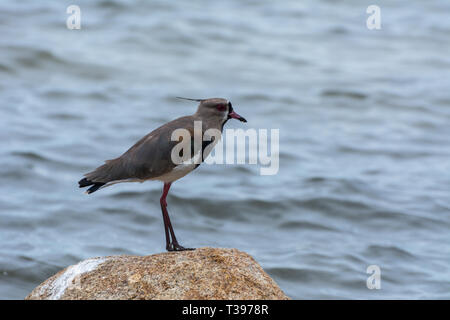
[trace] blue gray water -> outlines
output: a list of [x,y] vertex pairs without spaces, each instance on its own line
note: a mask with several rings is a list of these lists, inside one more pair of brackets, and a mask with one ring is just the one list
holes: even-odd
[[[235,1],[159,1],[133,0],[73,1],[81,7],[81,30],[66,29],[66,1],[2,0],[0,10],[0,298],[22,299],[37,285],[63,267],[90,257],[123,254],[147,255],[164,251],[163,225],[158,201],[162,185],[158,182],[116,185],[87,197],[76,185],[82,174],[119,155],[142,136],[166,121],[194,112],[195,105],[172,97],[227,97],[249,123],[229,122],[227,128],[280,128],[280,170],[276,176],[260,176],[256,165],[204,165],[173,185],[168,201],[173,224],[183,246],[235,247],[251,254],[290,297],[297,299],[450,298],[450,19],[450,1],[376,1],[381,8],[382,30],[366,29],[366,9],[373,1]],[[381,290],[370,290],[366,286],[366,267],[377,264],[381,269]]]

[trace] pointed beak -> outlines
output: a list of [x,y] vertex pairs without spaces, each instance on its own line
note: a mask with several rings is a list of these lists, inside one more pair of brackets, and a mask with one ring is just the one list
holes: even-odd
[[228,118],[233,118],[238,120],[242,122],[247,122],[247,120],[246,119],[235,112],[233,111],[231,111],[230,113],[229,111]]

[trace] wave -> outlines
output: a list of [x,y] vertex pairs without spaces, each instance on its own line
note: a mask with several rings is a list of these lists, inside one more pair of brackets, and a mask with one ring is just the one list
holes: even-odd
[[354,91],[334,90],[329,90],[331,89],[327,90],[323,90],[321,93],[322,96],[327,97],[338,97],[349,98],[358,100],[362,100],[366,99],[369,95],[360,92]]

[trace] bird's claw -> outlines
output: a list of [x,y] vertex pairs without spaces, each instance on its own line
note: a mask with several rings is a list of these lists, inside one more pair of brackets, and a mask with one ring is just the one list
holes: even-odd
[[186,248],[182,246],[177,243],[170,243],[166,246],[166,250],[170,252],[173,251],[180,251],[195,250],[195,248]]

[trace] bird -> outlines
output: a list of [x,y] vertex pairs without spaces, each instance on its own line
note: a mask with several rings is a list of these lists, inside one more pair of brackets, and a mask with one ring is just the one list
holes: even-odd
[[[162,194],[160,198],[160,205],[163,218],[166,244],[166,251],[175,251],[194,250],[194,248],[185,248],[177,241],[167,208],[167,203],[166,199],[172,183],[190,173],[200,165],[220,139],[225,123],[231,119],[236,119],[242,122],[248,121],[233,110],[232,103],[226,99],[222,98],[192,99],[193,98],[175,97],[184,100],[195,101],[199,103],[196,112],[192,115],[180,117],[161,126],[147,134],[120,156],[114,159],[106,160],[104,164],[92,171],[85,174],[83,178],[78,182],[80,188],[89,187],[85,193],[90,194],[109,186],[124,182],[142,182],[150,180],[157,180],[163,182]],[[199,150],[196,154],[180,151],[179,156],[190,161],[173,161],[172,149],[185,138],[172,141],[172,135],[176,129],[184,129],[191,135],[191,151],[197,152],[192,146],[196,145],[194,139],[196,122],[201,124],[201,135],[205,137],[205,132],[209,129],[215,129],[220,134],[218,139],[214,137],[207,141],[201,140],[201,155]],[[197,161],[192,161],[196,157]]]

